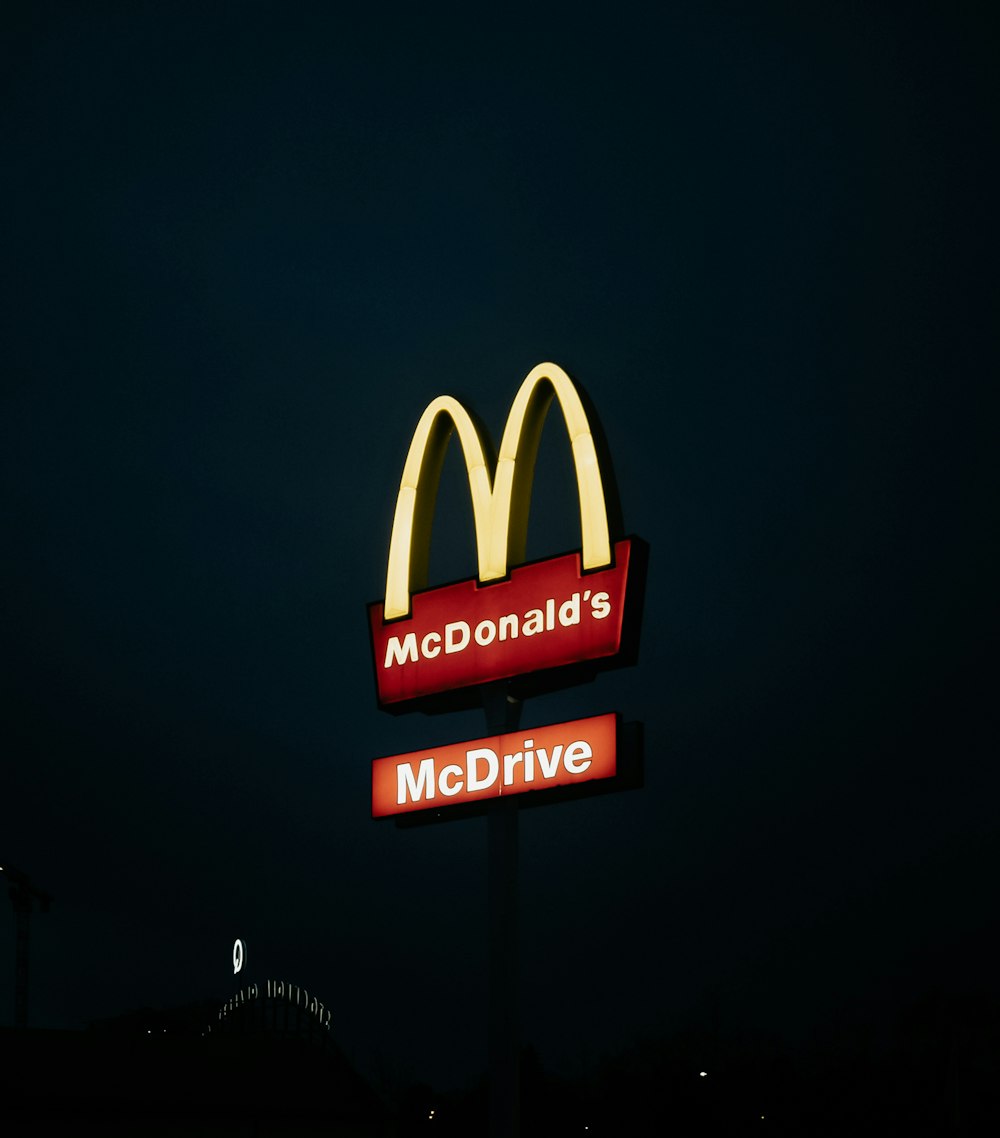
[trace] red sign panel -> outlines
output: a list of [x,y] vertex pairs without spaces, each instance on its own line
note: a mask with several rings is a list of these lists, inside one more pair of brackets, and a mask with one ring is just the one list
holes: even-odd
[[412,595],[410,616],[386,623],[381,602],[370,606],[369,615],[379,702],[389,705],[525,674],[613,656],[620,652],[632,544],[626,539],[615,544],[615,563],[606,569],[583,573],[578,552],[513,569],[507,579],[482,586],[475,578]]
[[573,785],[616,776],[617,768],[617,715],[609,714],[545,726],[374,760],[372,771],[372,815],[376,818],[473,802],[500,796]]

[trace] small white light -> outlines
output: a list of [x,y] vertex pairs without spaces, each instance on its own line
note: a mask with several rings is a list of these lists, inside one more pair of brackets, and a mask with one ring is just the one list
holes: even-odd
[[705,1071],[700,1071],[699,1074],[700,1077],[707,1077],[707,1072]]

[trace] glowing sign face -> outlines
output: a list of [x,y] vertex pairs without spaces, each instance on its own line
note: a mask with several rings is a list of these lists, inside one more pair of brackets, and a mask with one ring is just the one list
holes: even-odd
[[[233,1013],[244,1010],[258,1000],[282,1000],[315,1016],[323,1026],[329,1029],[331,1025],[331,1011],[314,996],[310,998],[309,991],[285,981],[268,980],[264,987],[259,987],[257,983],[252,983],[229,999],[218,1011],[217,1022],[223,1026]],[[210,1023],[207,1027],[208,1034],[213,1031]]]
[[241,939],[237,939],[234,943],[232,956],[233,962],[233,970],[234,974],[238,974],[242,970],[245,961],[246,951],[244,943]]
[[381,605],[372,605],[369,612],[378,695],[382,704],[395,704],[450,690],[617,655],[622,643],[632,542],[617,542],[615,565],[605,570],[583,574],[578,553],[513,569],[507,581],[484,587],[473,579],[414,595],[410,619],[385,624]]
[[[384,603],[371,605],[369,615],[379,703],[387,707],[466,687],[615,656],[621,651],[629,567],[636,560],[631,540],[611,544],[603,485],[593,436],[580,396],[562,368],[550,363],[533,368],[520,387],[508,417],[493,478],[489,473],[483,444],[467,410],[451,396],[433,399],[418,422],[405,463],[393,522]],[[524,559],[532,478],[545,414],[554,398],[559,403],[571,442],[578,487],[582,551],[510,570]],[[413,592],[425,583],[434,500],[447,441],[455,430],[465,457],[474,514],[479,567],[478,577],[442,588]]]
[[613,778],[617,772],[617,717],[614,713],[535,728],[374,760],[372,772],[372,814],[376,818],[482,800],[501,796],[575,785],[595,780]]

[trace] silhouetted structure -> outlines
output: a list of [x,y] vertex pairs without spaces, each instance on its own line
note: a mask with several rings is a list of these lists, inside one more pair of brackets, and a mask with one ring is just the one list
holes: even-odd
[[200,1004],[163,1011],[143,1009],[96,1023],[87,1031],[0,1030],[0,1097],[5,1138],[57,1130],[63,1134],[252,1135],[324,1135],[336,1138],[375,1138],[392,1133],[388,1113],[379,1098],[327,1034],[271,1030],[264,1019],[246,1023],[246,1032],[231,1024],[228,1030],[204,1033],[205,1022],[215,1005]]
[[14,1023],[17,1028],[26,1028],[28,1007],[29,950],[30,918],[36,900],[42,912],[47,912],[53,899],[50,894],[34,885],[25,873],[8,864],[0,865],[0,872],[8,882],[8,895],[14,908],[16,945],[15,962],[15,1010]]

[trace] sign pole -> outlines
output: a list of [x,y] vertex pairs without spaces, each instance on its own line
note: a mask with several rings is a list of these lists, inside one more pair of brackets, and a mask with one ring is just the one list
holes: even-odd
[[[518,952],[518,810],[515,796],[500,797],[490,803],[488,810],[488,865],[490,993],[489,1000],[489,1138],[517,1138],[519,1131],[520,1094],[519,1081]],[[507,684],[503,682],[486,686],[482,693],[488,733],[499,734],[517,729],[520,718],[521,702],[507,696]]]
[[[518,992],[518,794],[558,789],[616,776],[618,716],[612,713],[539,728],[531,741],[504,741],[518,730],[521,704],[507,693],[510,679],[544,673],[541,690],[590,678],[595,669],[634,661],[637,587],[628,585],[630,562],[637,559],[638,599],[641,603],[644,563],[643,543],[625,537],[613,542],[596,439],[581,394],[564,370],[549,361],[530,370],[512,402],[494,465],[472,414],[454,396],[438,396],[427,405],[414,430],[402,472],[391,529],[384,601],[368,605],[378,705],[388,711],[450,707],[436,698],[458,693],[458,705],[474,690],[480,690],[489,738],[445,747],[436,755],[421,751],[374,760],[372,771],[372,816],[384,817],[451,804],[473,803],[488,816],[490,1138],[518,1138],[520,1118]],[[525,561],[531,490],[539,439],[551,403],[560,409],[572,451],[580,512],[581,550],[538,561]],[[454,433],[460,445],[469,479],[478,561],[478,576],[436,588],[425,588],[434,502],[449,440]]]

